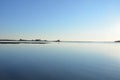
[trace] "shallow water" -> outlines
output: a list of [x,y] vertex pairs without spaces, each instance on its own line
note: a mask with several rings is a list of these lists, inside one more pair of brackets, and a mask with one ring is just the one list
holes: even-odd
[[72,43],[67,43],[63,42],[65,43],[60,43],[40,44],[0,44],[0,80],[120,80],[120,44],[118,43]]

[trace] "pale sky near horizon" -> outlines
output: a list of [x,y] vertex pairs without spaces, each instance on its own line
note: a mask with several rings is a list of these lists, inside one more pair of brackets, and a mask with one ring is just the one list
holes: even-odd
[[65,40],[77,40],[75,41],[82,40],[88,41],[92,40],[103,41],[120,40],[120,0],[0,0],[0,39],[2,38],[17,39],[21,38],[26,39],[34,39],[38,38],[52,40],[56,39]]

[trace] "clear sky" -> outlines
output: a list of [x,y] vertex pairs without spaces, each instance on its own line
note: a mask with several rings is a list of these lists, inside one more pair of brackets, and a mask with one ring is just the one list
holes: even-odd
[[51,40],[55,39],[66,40],[98,40],[102,41],[111,40],[116,40],[120,39],[120,0],[0,0],[0,38],[4,38],[17,39],[21,38],[28,39],[33,39],[38,38]]

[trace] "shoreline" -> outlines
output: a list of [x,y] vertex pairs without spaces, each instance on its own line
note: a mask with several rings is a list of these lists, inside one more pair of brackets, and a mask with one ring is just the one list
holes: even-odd
[[0,44],[48,44],[50,42],[46,41],[0,41]]
[[17,41],[0,41],[0,44],[48,44],[52,42],[58,43],[62,42],[63,43],[118,43],[120,42],[110,41],[59,41],[61,42],[53,41],[43,41],[45,40],[39,41],[21,41],[15,40]]

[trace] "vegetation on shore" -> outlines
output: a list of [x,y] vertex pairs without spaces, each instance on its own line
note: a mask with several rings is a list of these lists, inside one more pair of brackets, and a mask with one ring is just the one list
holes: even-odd
[[34,39],[30,40],[22,39],[17,40],[9,39],[0,39],[0,44],[22,44],[20,43],[27,44],[46,44],[50,42],[60,42],[60,40],[50,41],[46,40],[36,39],[32,40]]
[[116,42],[120,42],[120,40],[116,40],[118,41],[114,41]]

